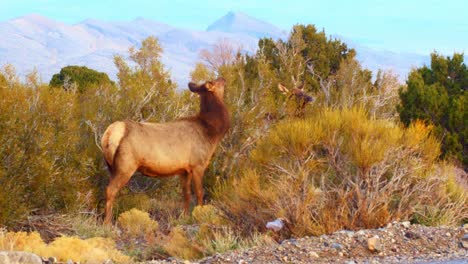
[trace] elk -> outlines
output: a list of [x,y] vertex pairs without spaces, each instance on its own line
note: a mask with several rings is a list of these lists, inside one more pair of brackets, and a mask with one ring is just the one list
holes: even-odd
[[128,120],[114,122],[105,131],[101,141],[104,157],[110,172],[110,181],[106,189],[106,199],[104,223],[109,224],[111,220],[113,203],[116,195],[121,188],[126,185],[134,173],[138,171],[149,177],[161,177],[179,175],[182,183],[182,194],[184,198],[184,212],[188,213],[191,196],[191,183],[193,179],[198,206],[203,204],[203,188],[202,183],[204,172],[208,165],[217,145],[230,128],[230,116],[223,100],[225,81],[222,77],[200,85],[190,82],[188,86],[190,91],[200,96],[200,109],[197,115],[180,119],[172,122],[162,123],[137,122]]
[[304,114],[305,106],[309,103],[313,102],[315,99],[311,96],[305,93],[304,90],[304,83],[290,90],[283,85],[284,84],[278,83],[278,88],[283,94],[288,96],[288,99],[294,96],[295,99],[297,104],[297,108],[295,112],[296,115],[301,116]]

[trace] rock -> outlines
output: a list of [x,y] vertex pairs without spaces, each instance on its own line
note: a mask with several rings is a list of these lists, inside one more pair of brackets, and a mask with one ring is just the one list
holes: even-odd
[[464,234],[464,235],[461,239],[461,246],[466,249],[468,249],[468,234]]
[[0,251],[0,263],[5,264],[42,264],[42,259],[38,256],[32,253],[27,252],[15,251]]
[[356,232],[356,235],[361,236],[366,234],[367,233],[363,230],[360,230]]
[[332,243],[331,247],[338,250],[342,250],[343,248],[343,246],[341,244],[337,243]]
[[405,221],[401,223],[402,226],[406,228],[408,228],[412,225],[411,224],[409,221]]
[[48,259],[48,263],[53,264],[51,263],[56,263],[57,262],[57,258],[53,257],[49,257]]
[[409,231],[405,233],[405,237],[411,239],[418,239],[422,237],[418,234],[412,231]]
[[451,237],[451,233],[449,232],[448,231],[445,235],[448,237]]
[[315,258],[319,258],[319,256],[316,252],[312,251],[311,250],[308,254],[309,256]]
[[376,234],[376,236],[369,238],[367,242],[368,248],[371,252],[378,252],[382,251],[382,246],[380,240],[380,239]]

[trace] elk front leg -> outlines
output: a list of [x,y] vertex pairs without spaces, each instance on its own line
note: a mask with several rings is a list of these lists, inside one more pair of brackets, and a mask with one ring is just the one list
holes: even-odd
[[202,204],[203,206],[203,197],[204,195],[203,184],[204,168],[195,168],[193,172],[193,178],[195,190],[195,193],[197,197],[197,205],[201,206]]

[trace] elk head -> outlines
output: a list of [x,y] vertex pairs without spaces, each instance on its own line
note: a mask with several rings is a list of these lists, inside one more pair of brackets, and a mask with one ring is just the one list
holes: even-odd
[[278,89],[285,95],[289,98],[294,97],[294,100],[295,98],[297,104],[296,115],[303,115],[305,107],[307,104],[312,102],[316,99],[304,92],[304,83],[290,90],[282,84],[280,82],[278,85]]
[[223,101],[225,83],[226,83],[225,79],[221,77],[213,81],[209,81],[204,83],[205,84],[198,85],[192,82],[188,83],[189,90],[200,95],[206,95],[206,93],[212,93],[216,97],[222,101]]

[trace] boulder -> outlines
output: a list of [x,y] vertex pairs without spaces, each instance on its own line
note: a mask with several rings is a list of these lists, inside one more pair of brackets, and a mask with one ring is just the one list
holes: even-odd
[[0,263],[5,264],[42,264],[42,260],[38,255],[31,253],[27,252],[15,251],[0,251]]
[[377,235],[368,239],[367,243],[368,247],[368,249],[372,252],[378,252],[382,251],[382,246],[380,240],[380,239]]

